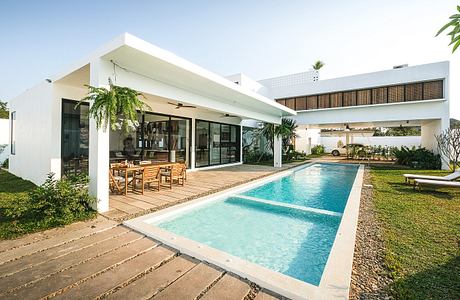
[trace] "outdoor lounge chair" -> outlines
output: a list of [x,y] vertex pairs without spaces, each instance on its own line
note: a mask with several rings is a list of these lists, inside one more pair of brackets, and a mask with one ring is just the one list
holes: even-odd
[[417,187],[421,188],[421,186],[429,186],[443,188],[460,188],[460,182],[454,181],[445,181],[437,180],[419,179],[415,179],[415,182],[414,189]]
[[160,167],[158,166],[145,166],[141,172],[134,177],[135,182],[134,183],[134,190],[138,181],[141,183],[141,193],[144,194],[145,185],[146,183],[150,189],[152,183],[156,184],[156,188],[159,192],[160,188]]
[[460,178],[460,171],[457,171],[445,176],[431,176],[427,175],[407,174],[403,174],[406,183],[410,183],[410,180],[421,179],[431,180],[444,181],[452,181],[457,179]]

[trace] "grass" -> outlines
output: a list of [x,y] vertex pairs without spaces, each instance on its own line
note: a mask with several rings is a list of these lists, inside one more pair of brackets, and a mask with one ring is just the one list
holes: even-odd
[[[371,174],[374,191],[374,199],[377,216],[384,228],[385,254],[385,262],[394,278],[394,282],[391,289],[397,299],[460,299],[460,191],[442,189],[437,191],[431,190],[414,191],[412,187],[405,185],[401,174],[409,172],[405,170],[400,170],[387,167],[372,167]],[[440,171],[418,171],[410,170],[410,173],[419,173],[433,175],[444,175],[447,173]]]
[[31,201],[28,196],[28,193],[37,187],[32,182],[24,180],[5,171],[0,169],[0,240],[16,238],[26,234],[44,230],[78,221],[89,219],[95,217],[96,213],[93,211],[85,213],[68,220],[65,224],[59,224],[47,222],[30,214],[24,214],[28,216],[20,219],[14,219],[10,218],[5,215],[5,209],[16,206],[26,204]]

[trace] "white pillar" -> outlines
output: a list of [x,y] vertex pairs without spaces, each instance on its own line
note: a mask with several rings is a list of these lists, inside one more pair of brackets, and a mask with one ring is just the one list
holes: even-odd
[[[96,197],[97,203],[95,208],[100,212],[105,212],[109,210],[109,130],[97,129],[95,120],[90,117],[89,132],[89,174],[90,180],[89,187],[89,191],[92,196]],[[108,88],[108,79],[107,72],[104,72],[105,66],[103,61],[99,60],[90,63],[90,85],[97,87],[104,87]]]
[[[439,134],[446,129],[449,128],[449,121],[448,117],[443,119],[439,119],[435,120],[425,121],[421,124],[421,147],[423,147],[434,152],[435,153],[439,153],[435,136]],[[448,164],[446,160],[442,158],[442,169],[446,170],[450,169]]]
[[279,137],[275,136],[274,139],[274,149],[273,153],[274,159],[274,167],[282,167],[282,139],[279,135]]
[[307,155],[310,155],[311,154],[312,142],[312,138],[310,137],[308,137],[308,142],[306,152]]
[[196,149],[195,145],[196,143],[195,137],[196,139],[196,119],[194,118],[192,118],[191,123],[192,133],[190,146],[191,150],[190,155],[190,169],[195,169],[196,153]]

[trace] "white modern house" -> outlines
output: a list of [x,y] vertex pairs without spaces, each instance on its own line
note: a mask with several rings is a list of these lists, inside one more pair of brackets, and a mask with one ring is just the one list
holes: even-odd
[[[434,135],[449,125],[449,63],[445,62],[320,81],[316,75],[308,72],[263,80],[258,82],[242,74],[222,77],[129,34],[123,34],[58,75],[46,80],[10,101],[10,172],[38,184],[42,183],[51,171],[58,178],[63,175],[88,171],[90,178],[90,192],[99,199],[97,210],[103,212],[109,210],[109,162],[124,160],[184,161],[192,171],[242,163],[242,126],[254,126],[259,122],[280,123],[283,117],[294,117],[303,129],[357,126],[395,126],[420,125],[422,129],[422,145],[431,149],[436,149]],[[130,132],[97,130],[95,121],[87,116],[90,103],[75,108],[75,104],[87,94],[87,84],[98,87],[107,87],[109,77],[116,85],[129,87],[145,94],[147,104],[153,109],[139,116],[139,125]],[[281,139],[275,137],[274,166],[281,167]]]
[[[401,65],[389,70],[343,77],[325,80],[313,81],[311,72],[295,74],[262,80],[258,82],[267,87],[269,91],[267,96],[296,111],[298,115],[294,117],[299,125],[298,133],[299,137],[296,141],[297,150],[309,150],[313,139],[318,136],[318,129],[344,129],[382,127],[421,126],[420,146],[437,152],[436,142],[434,135],[449,127],[449,62],[439,62],[414,66]],[[395,145],[399,145],[400,141],[394,141]],[[409,144],[413,145],[412,139]]]

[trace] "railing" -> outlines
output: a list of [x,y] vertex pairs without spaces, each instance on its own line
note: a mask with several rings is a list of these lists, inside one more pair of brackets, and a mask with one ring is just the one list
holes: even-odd
[[443,80],[430,81],[393,85],[375,87],[363,89],[342,91],[293,97],[288,98],[276,99],[277,102],[297,111],[330,108],[357,106],[415,101],[426,100],[440,99],[444,98]]

